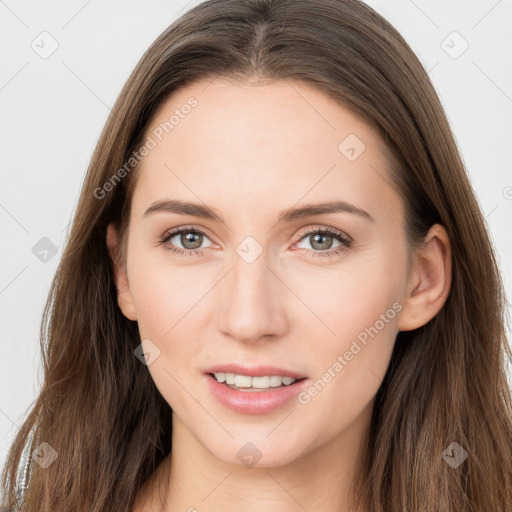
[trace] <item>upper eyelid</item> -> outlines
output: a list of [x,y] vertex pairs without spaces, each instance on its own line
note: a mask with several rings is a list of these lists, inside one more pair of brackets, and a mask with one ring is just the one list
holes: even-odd
[[311,228],[305,228],[299,232],[299,240],[305,236],[311,234],[315,232],[329,232],[342,238],[352,240],[352,237],[345,232],[336,228],[326,226],[318,225]]

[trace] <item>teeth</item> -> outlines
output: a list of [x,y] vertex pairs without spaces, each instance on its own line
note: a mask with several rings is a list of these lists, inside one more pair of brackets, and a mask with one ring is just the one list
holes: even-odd
[[213,374],[216,380],[221,383],[225,383],[232,386],[236,386],[238,388],[244,388],[267,389],[277,387],[284,385],[287,386],[295,382],[297,379],[285,376],[264,376],[254,377],[225,372],[218,372]]
[[253,377],[251,380],[252,387],[260,389],[270,388],[270,382],[271,378],[267,376],[262,376],[264,377]]
[[279,376],[271,376],[270,379],[270,386],[272,387],[276,387],[281,386],[282,382],[281,379],[283,379]]
[[251,387],[252,379],[250,376],[239,375],[235,375],[235,380],[234,385],[237,387],[247,387],[245,388]]

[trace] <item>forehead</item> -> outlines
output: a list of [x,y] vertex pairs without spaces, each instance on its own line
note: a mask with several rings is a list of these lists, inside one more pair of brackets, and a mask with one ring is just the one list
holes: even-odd
[[[138,170],[140,174],[134,198],[145,203],[161,198],[164,194],[196,201],[201,200],[210,204],[220,203],[250,207],[262,207],[262,199],[273,199],[268,206],[285,207],[300,201],[347,199],[358,195],[361,208],[371,209],[378,215],[379,201],[395,199],[394,192],[389,186],[387,150],[376,131],[328,96],[307,84],[295,81],[281,81],[262,84],[240,82],[219,78],[212,81],[202,80],[177,91],[161,105],[146,131],[146,137],[152,139],[154,146],[142,160]],[[283,205],[275,203],[281,196]]]

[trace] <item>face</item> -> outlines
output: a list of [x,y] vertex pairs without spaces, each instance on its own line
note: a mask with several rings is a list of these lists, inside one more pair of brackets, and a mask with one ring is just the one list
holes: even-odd
[[[274,82],[256,85],[218,79],[211,83],[199,82],[178,91],[160,108],[146,133],[155,143],[141,162],[131,210],[127,246],[126,281],[121,287],[123,313],[136,320],[150,358],[148,368],[158,389],[172,408],[176,418],[209,453],[226,462],[241,465],[244,451],[261,458],[259,464],[273,466],[286,464],[346,436],[369,412],[391,357],[408,282],[408,256],[404,231],[404,214],[400,198],[389,183],[387,152],[376,132],[326,95],[303,83]],[[249,386],[260,390],[238,390],[214,379],[210,373],[229,373],[270,379],[236,378],[234,387]],[[295,377],[297,381],[287,385],[278,375]],[[198,207],[177,207],[177,202],[192,203]]]

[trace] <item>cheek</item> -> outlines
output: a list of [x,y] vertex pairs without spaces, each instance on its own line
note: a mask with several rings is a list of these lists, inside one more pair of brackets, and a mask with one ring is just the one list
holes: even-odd
[[337,314],[333,315],[330,325],[336,334],[327,334],[320,338],[315,346],[314,369],[310,384],[298,398],[299,413],[311,432],[321,432],[316,441],[320,444],[336,436],[339,432],[349,428],[370,407],[378,391],[389,364],[396,337],[397,316],[401,306],[398,302],[392,303],[381,295],[380,300],[375,299],[372,303],[366,302],[359,302],[357,297],[339,307]]
[[307,297],[307,306],[315,315],[309,315],[310,347],[303,347],[311,352],[311,340],[314,340],[314,360],[311,365],[315,372],[310,386],[299,400],[305,417],[314,423],[314,430],[322,427],[326,437],[351,423],[372,400],[377,392],[388,367],[397,334],[398,317],[402,308],[400,291],[403,286],[404,267],[399,254],[388,254],[382,250],[377,254],[367,254],[367,258],[342,266],[336,271],[329,269],[317,270],[314,278],[306,286],[303,281],[296,278],[293,285],[300,297]]
[[[309,324],[308,330],[317,332],[313,339],[323,341],[315,346],[315,352],[319,357],[323,354],[332,355],[333,351],[342,353],[349,348],[350,342],[360,334],[363,339],[365,329],[369,329],[377,323],[377,330],[394,330],[399,305],[393,308],[393,304],[402,300],[401,292],[404,286],[405,272],[405,262],[402,254],[398,251],[394,252],[384,246],[367,250],[358,254],[348,256],[337,265],[321,266],[305,263],[300,266],[296,264],[286,267],[283,279],[298,298],[294,319],[297,324]],[[380,317],[384,315],[385,326]]]
[[362,343],[356,338],[343,343],[344,347],[332,352],[317,377],[299,398],[302,417],[308,418],[311,430],[323,432],[321,442],[331,438],[351,426],[372,403],[380,387],[388,366],[395,340],[393,329],[388,326],[373,336],[369,335],[366,343]]
[[[303,332],[307,332],[304,349],[311,353],[312,344],[314,346],[316,379],[325,375],[325,382],[343,381],[343,392],[357,393],[370,382],[374,383],[384,375],[396,337],[399,312],[402,308],[397,291],[394,286],[377,285],[372,275],[353,275],[334,284],[331,280],[316,279],[315,283],[323,292],[311,292],[301,295],[307,297],[307,306],[315,315],[307,315],[310,319]],[[305,322],[303,315],[301,322]]]
[[166,344],[187,326],[188,339],[194,339],[194,329],[198,328],[196,324],[198,317],[198,313],[203,309],[202,299],[207,295],[213,284],[214,274],[199,266],[187,265],[176,263],[175,256],[168,255],[163,247],[145,254],[135,255],[132,264],[130,278],[130,289],[137,313],[139,328],[143,336],[160,340]]
[[[199,366],[200,356],[205,336],[205,325],[210,322],[209,292],[215,284],[215,276],[212,271],[208,272],[195,267],[185,265],[179,266],[161,257],[152,261],[147,257],[133,257],[130,273],[130,289],[137,313],[138,326],[141,339],[150,339],[156,346],[160,354],[148,368],[157,388],[169,404],[178,411],[187,398],[179,383],[190,382],[190,375],[199,375],[201,371]],[[193,381],[187,388],[193,395],[197,396],[194,387],[197,382]],[[139,265],[136,261],[145,262]]]

